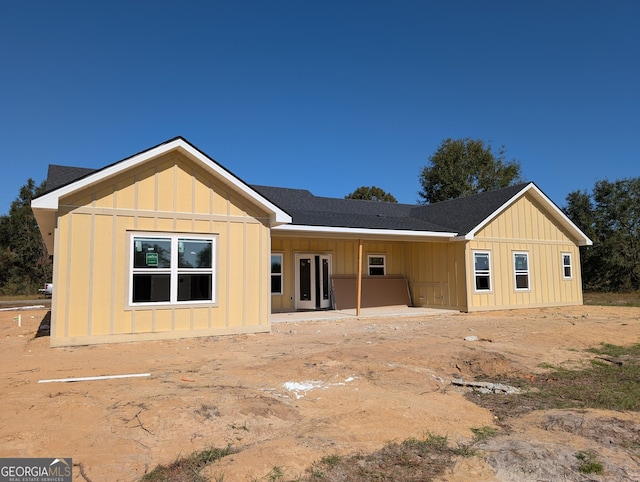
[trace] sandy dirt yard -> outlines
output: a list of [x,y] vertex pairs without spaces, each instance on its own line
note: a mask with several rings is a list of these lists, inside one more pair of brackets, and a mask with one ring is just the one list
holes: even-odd
[[[471,440],[473,428],[495,426],[499,434],[477,447],[477,456],[459,459],[443,480],[453,481],[580,480],[640,480],[638,458],[629,447],[640,447],[640,414],[586,410],[533,412],[511,421],[509,434],[495,424],[494,414],[465,398],[468,388],[451,385],[454,378],[469,380],[540,374],[542,363],[572,367],[594,357],[583,350],[604,343],[626,345],[640,342],[640,309],[590,306],[468,314],[453,312],[409,317],[273,323],[272,333],[50,349],[48,337],[34,337],[47,311],[0,311],[0,394],[0,457],[73,457],[75,481],[135,481],[153,468],[206,448],[232,446],[240,451],[203,469],[212,480],[238,481],[265,480],[273,467],[281,467],[288,481],[304,474],[306,468],[324,456],[373,452],[389,442],[431,434],[446,435],[453,444]],[[594,450],[605,467],[604,475],[583,476],[569,470],[577,450]],[[37,383],[45,379],[150,373],[147,377],[61,383]],[[626,443],[611,443],[624,431]],[[22,327],[14,320],[21,313]],[[464,340],[475,335],[478,341]]]

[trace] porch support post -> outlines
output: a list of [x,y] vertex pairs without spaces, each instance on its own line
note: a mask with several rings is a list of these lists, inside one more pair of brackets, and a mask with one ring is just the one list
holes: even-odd
[[360,316],[361,306],[362,277],[362,265],[363,261],[362,258],[363,246],[362,239],[359,239],[358,252],[358,259],[357,278],[356,283],[357,281],[356,300],[356,316]]

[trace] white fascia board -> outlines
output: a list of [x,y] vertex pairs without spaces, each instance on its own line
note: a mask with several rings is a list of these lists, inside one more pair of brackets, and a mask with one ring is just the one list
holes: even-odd
[[410,230],[375,229],[359,228],[336,227],[301,225],[289,225],[276,226],[271,232],[275,233],[307,234],[321,236],[339,236],[355,238],[361,237],[370,238],[400,238],[420,240],[421,239],[427,239],[431,240],[440,238],[449,240],[456,237],[457,233],[451,232],[416,231]]
[[546,203],[551,211],[555,214],[557,219],[570,231],[574,232],[579,241],[578,246],[589,246],[593,245],[593,241],[572,222],[561,209],[542,192],[535,184],[531,184],[531,188],[535,196]]
[[179,138],[180,143],[180,147],[184,152],[187,155],[195,161],[200,163],[220,176],[238,192],[252,199],[264,208],[271,213],[271,219],[272,225],[277,225],[291,223],[292,219],[291,216],[265,198],[246,184],[201,152]]
[[59,198],[89,186],[95,183],[116,175],[126,170],[174,150],[179,151],[208,170],[212,171],[227,182],[236,191],[252,199],[270,213],[271,222],[276,225],[291,222],[291,217],[281,209],[276,206],[207,156],[182,139],[179,138],[123,160],[33,200],[31,204],[32,208],[49,209],[54,210],[58,209],[58,202]]
[[593,243],[556,205],[556,204],[547,197],[534,183],[530,183],[496,210],[481,223],[463,237],[466,240],[471,240],[475,238],[476,233],[492,221],[517,199],[527,192],[532,191],[533,195],[540,201],[554,214],[556,218],[562,225],[575,234],[578,241],[578,246],[591,246]]

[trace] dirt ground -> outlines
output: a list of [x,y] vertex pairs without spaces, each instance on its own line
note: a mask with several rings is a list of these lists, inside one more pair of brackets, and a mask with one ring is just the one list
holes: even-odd
[[[447,436],[452,443],[465,443],[473,437],[472,428],[495,426],[500,434],[477,446],[478,455],[460,459],[444,479],[449,481],[582,480],[640,480],[638,459],[628,447],[640,447],[640,413],[556,410],[530,413],[512,422],[509,434],[495,424],[494,415],[465,398],[466,388],[450,384],[453,377],[468,380],[541,373],[541,363],[571,367],[594,356],[582,350],[604,343],[624,345],[640,342],[640,308],[590,306],[467,314],[451,312],[408,318],[361,319],[272,324],[272,333],[50,349],[48,337],[34,337],[46,311],[0,311],[0,457],[73,457],[75,481],[134,481],[159,463],[165,464],[202,449],[231,445],[240,451],[204,469],[212,480],[239,481],[266,480],[274,467],[280,467],[289,481],[304,473],[306,467],[326,455],[373,452],[389,442],[423,437],[428,433]],[[582,476],[571,470],[577,450],[594,450],[605,467],[605,475]],[[61,383],[37,383],[49,379],[149,373],[147,377]],[[14,318],[21,314],[21,328]],[[478,341],[464,340],[475,335]]]

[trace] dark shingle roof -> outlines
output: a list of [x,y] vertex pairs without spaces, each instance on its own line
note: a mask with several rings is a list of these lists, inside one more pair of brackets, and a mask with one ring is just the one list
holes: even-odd
[[411,216],[411,210],[416,206],[405,204],[323,197],[318,197],[306,190],[281,188],[275,187],[252,185],[251,187],[292,216],[292,224],[297,225],[378,229],[450,232],[445,226],[436,224],[428,220]]
[[[440,232],[452,232],[462,235],[469,233],[530,183],[522,183],[509,187],[457,199],[426,205],[416,205],[324,197],[319,197],[306,190],[254,185],[250,187],[292,216],[292,224],[312,226]],[[50,165],[46,185],[47,192],[51,191],[93,173],[95,169],[55,165]]]
[[529,184],[523,183],[493,191],[489,191],[462,198],[426,205],[401,204],[359,200],[318,197],[305,190],[263,186],[250,186],[292,216],[294,224],[359,228],[386,229],[400,229],[418,231],[453,232],[463,235],[467,234]]
[[88,168],[65,166],[51,164],[48,168],[48,173],[45,186],[46,190],[45,192],[49,192],[79,179],[96,171],[96,169]]
[[523,189],[530,183],[521,183],[512,186],[496,190],[484,192],[469,196],[431,204],[414,207],[411,214],[412,216],[428,220],[435,223],[444,225],[460,235],[466,235]]

